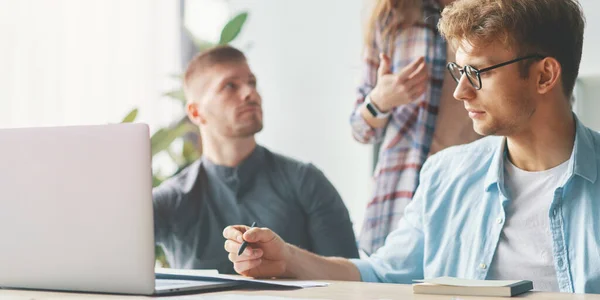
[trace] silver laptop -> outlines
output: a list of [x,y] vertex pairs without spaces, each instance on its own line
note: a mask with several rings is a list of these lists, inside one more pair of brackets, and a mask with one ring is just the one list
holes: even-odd
[[155,262],[151,167],[151,154],[148,125],[143,124],[116,124],[112,125],[9,129],[0,129],[0,288],[40,289],[149,295],[229,287],[238,283],[222,281],[155,280]]

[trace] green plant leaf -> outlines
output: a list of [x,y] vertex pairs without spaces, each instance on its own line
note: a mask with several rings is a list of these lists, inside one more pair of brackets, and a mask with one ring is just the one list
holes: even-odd
[[159,176],[153,175],[152,177],[153,183],[153,187],[156,187],[160,185],[164,179],[157,177]]
[[183,142],[182,151],[182,155],[184,159],[184,164],[189,164],[198,159],[200,155],[200,154],[194,143],[188,140],[187,140]]
[[126,117],[120,122],[123,123],[130,123],[134,121],[135,121],[136,118],[138,113],[138,109],[136,108],[134,109],[128,113]]
[[164,268],[168,268],[170,267],[165,254],[161,246],[157,245],[155,247],[155,258],[159,265]]
[[155,133],[151,138],[151,152],[152,156],[163,151],[171,145],[172,141],[174,141],[176,137],[173,137],[172,130],[163,128],[155,132]]
[[180,166],[184,164],[185,162],[184,157],[180,154],[174,152],[171,148],[164,149],[170,157],[177,166]]
[[160,149],[160,151],[155,151],[155,147],[157,149],[159,142],[164,140],[168,135],[168,129],[166,128],[162,128],[158,130],[151,136],[151,142],[152,154],[153,156],[157,153],[163,150],[164,149]]
[[230,20],[224,27],[221,32],[219,43],[221,45],[229,43],[235,39],[241,31],[242,28],[247,18],[248,14],[247,11],[239,14]]
[[157,131],[153,134],[151,138],[151,142],[152,156],[165,150],[170,147],[171,143],[189,131],[194,130],[194,126],[189,123],[185,122],[179,124],[173,128],[162,128]]
[[185,95],[183,89],[180,88],[180,89],[173,90],[163,94],[163,96],[167,96],[176,100],[182,104],[185,105],[187,101],[186,102]]

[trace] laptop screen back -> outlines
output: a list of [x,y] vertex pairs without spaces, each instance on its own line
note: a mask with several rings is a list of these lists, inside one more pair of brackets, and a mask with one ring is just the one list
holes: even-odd
[[148,126],[143,124],[116,124],[112,125],[12,129],[0,130],[0,252],[0,287],[143,294],[151,294],[154,289],[154,246],[152,205],[151,156]]

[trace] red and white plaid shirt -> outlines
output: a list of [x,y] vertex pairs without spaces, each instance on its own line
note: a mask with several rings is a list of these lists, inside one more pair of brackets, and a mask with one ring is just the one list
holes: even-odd
[[[382,40],[380,33],[376,32],[371,45],[367,46],[364,52],[363,78],[358,90],[358,98],[350,120],[354,138],[361,143],[375,143],[382,142],[374,175],[374,192],[366,210],[365,218],[359,238],[359,247],[369,255],[384,244],[385,239],[390,232],[395,229],[403,215],[404,209],[411,199],[418,185],[419,172],[430,150],[441,94],[446,62],[446,43],[439,34],[436,27],[440,17],[440,6],[435,0],[423,0],[423,21],[408,28],[398,29],[392,40]],[[397,72],[419,57],[424,56],[430,75],[430,80],[426,93],[411,103],[394,108],[388,124],[383,128],[375,129],[368,125],[361,115],[359,109],[368,93],[373,89],[376,83],[380,51],[391,56],[393,74]]]

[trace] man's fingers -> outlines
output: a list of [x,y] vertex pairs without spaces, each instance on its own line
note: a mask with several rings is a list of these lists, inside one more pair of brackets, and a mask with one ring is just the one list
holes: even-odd
[[386,54],[382,53],[380,53],[379,58],[380,60],[378,70],[377,69],[378,78],[386,74],[391,74],[391,64],[390,59]]
[[239,256],[235,253],[231,252],[228,254],[228,258],[231,262],[236,263],[251,260],[255,260],[263,257],[263,253],[262,250],[258,249],[247,251],[246,249],[243,254]]
[[224,244],[224,248],[227,252],[232,253],[237,253],[239,249],[241,246],[241,244],[235,241],[231,240],[226,240]]
[[271,230],[267,228],[259,228],[255,227],[250,229],[244,233],[243,238],[246,242],[247,241],[251,243],[264,243],[269,242],[275,239],[276,237],[275,233]]
[[232,226],[227,226],[223,231],[223,236],[228,240],[232,240],[241,243],[244,241],[242,236],[244,232],[248,229],[248,227],[243,225],[234,225]]
[[258,258],[259,259],[255,259],[237,262],[234,263],[234,270],[238,273],[242,273],[248,271],[257,267],[262,263],[262,259]]
[[[238,259],[262,257],[263,253],[264,253],[262,249],[256,248],[249,246],[245,248],[243,253],[242,254],[238,256],[237,254],[241,245],[241,244],[235,242],[230,240],[226,240],[224,247],[225,249],[229,254],[231,259],[233,259],[232,261],[238,260]],[[233,254],[234,256],[231,255]]]

